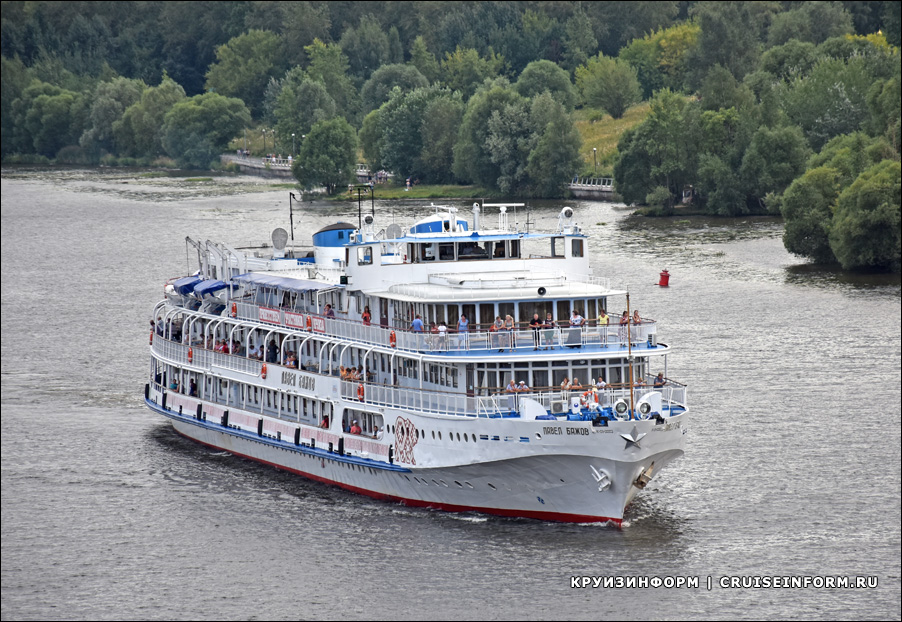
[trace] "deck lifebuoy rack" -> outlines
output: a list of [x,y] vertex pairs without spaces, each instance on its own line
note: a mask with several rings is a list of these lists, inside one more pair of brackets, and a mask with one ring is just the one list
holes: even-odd
[[359,382],[357,389],[357,397],[360,402],[364,401],[365,390],[363,384]]
[[396,348],[397,339],[395,331],[392,330],[390,333],[389,338],[390,347],[395,348]]
[[264,363],[261,368],[261,375],[262,379],[266,379],[267,375],[267,365]]
[[187,359],[189,363],[193,362],[193,350],[190,346],[188,349],[187,355]]
[[231,312],[230,314],[233,319],[238,317],[237,316],[237,304],[234,302],[232,302],[231,307]]

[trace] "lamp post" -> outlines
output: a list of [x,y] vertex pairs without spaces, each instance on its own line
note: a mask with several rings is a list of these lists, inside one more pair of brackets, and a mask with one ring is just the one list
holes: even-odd
[[294,243],[293,220],[293,207],[292,200],[298,200],[294,193],[290,192],[289,204],[290,208],[290,217],[291,239]]
[[262,130],[263,138],[263,153],[264,159],[266,156],[266,144],[265,140],[266,130],[264,129]]
[[594,167],[596,174],[597,172],[597,148],[593,148],[593,155]]
[[292,155],[296,155],[297,154],[296,149],[295,137],[295,133],[291,133],[292,139]]

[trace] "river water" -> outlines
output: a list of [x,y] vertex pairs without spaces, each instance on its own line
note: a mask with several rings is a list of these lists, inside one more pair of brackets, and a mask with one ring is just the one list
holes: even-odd
[[[288,227],[288,189],[246,176],[203,181],[143,176],[137,171],[8,169],[2,171],[2,619],[546,619],[900,619],[900,277],[858,276],[808,267],[782,249],[780,223],[771,219],[651,221],[629,218],[629,209],[607,203],[569,202],[591,240],[594,272],[630,289],[633,307],[659,322],[659,339],[675,347],[667,373],[689,384],[692,415],[685,456],[662,472],[629,508],[623,529],[439,513],[374,501],[193,444],[143,406],[149,316],[167,278],[190,272],[185,235],[237,244],[264,241],[275,226]],[[866,577],[876,588],[729,588],[734,577]],[[304,204],[294,223],[299,240],[337,219],[356,223],[357,204]],[[688,578],[699,587],[571,588],[573,576]],[[430,210],[420,205],[377,202],[377,219],[407,223]],[[541,228],[555,226],[562,202],[535,203],[529,218]],[[669,289],[655,286],[663,267],[672,273]]]

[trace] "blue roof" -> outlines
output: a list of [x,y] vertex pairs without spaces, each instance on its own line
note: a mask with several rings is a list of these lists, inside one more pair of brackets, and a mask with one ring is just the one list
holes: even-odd
[[267,287],[275,288],[286,291],[291,291],[300,293],[334,287],[342,287],[336,284],[323,281],[308,280],[262,273],[247,273],[233,277],[233,281],[244,283],[251,283]]
[[200,277],[195,275],[193,276],[183,277],[178,279],[172,283],[175,290],[181,295],[185,295],[189,294],[194,290],[194,286],[204,280]]
[[221,280],[206,280],[195,285],[193,290],[196,296],[201,297],[212,294],[228,287],[228,285]]

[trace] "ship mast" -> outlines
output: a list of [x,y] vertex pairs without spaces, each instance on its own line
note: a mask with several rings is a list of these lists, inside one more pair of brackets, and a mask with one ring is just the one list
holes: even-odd
[[630,307],[630,297],[628,291],[626,295],[628,321],[627,325],[628,353],[629,375],[630,397],[630,418],[635,417],[634,406],[634,401],[633,358],[631,351],[632,331],[632,317]]

